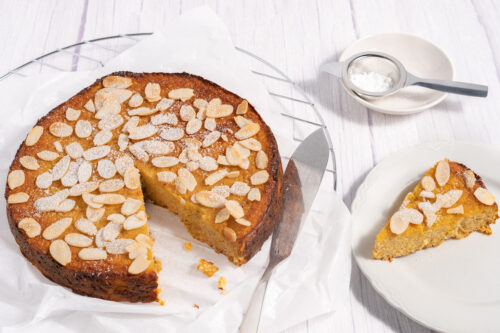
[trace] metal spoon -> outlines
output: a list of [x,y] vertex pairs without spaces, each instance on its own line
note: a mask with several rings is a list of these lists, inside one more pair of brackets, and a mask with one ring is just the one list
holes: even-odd
[[[443,80],[427,79],[418,77],[408,72],[405,68],[402,63],[395,58],[387,54],[379,52],[364,52],[352,56],[344,62],[334,62],[325,64],[321,66],[320,70],[341,78],[348,88],[362,96],[373,97],[382,97],[390,95],[407,86],[415,85],[424,87],[435,90],[451,93],[471,96],[486,97],[488,93],[488,86],[462,82]],[[351,80],[351,74],[372,71],[388,76],[392,79],[393,85],[384,91],[371,91],[365,90],[355,85]]]

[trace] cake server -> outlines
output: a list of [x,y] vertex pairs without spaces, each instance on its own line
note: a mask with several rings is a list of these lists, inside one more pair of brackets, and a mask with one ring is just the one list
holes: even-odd
[[290,255],[301,225],[307,216],[318,190],[327,165],[329,154],[329,147],[324,133],[324,129],[320,128],[308,136],[297,148],[289,161],[283,177],[283,204],[280,218],[273,231],[269,263],[255,290],[240,328],[240,333],[254,333],[258,331],[261,313],[267,286],[273,270],[278,264]]

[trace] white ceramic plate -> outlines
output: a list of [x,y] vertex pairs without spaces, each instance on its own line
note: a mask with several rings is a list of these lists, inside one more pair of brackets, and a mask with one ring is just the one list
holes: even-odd
[[[375,51],[387,53],[397,58],[405,67],[412,74],[426,78],[449,80],[454,80],[454,70],[451,61],[442,49],[428,41],[417,36],[401,33],[382,33],[360,39],[346,49],[342,54],[339,61],[343,61],[355,54],[366,51]],[[350,95],[360,103],[373,110],[389,114],[402,115],[419,112],[429,108],[441,102],[448,94],[416,86],[404,88],[392,95],[377,99],[363,99],[341,83]]]
[[465,239],[444,241],[439,247],[423,250],[407,256],[394,259],[392,262],[371,259],[371,251],[377,234],[395,210],[396,212],[406,193],[410,192],[425,172],[438,161],[446,157],[450,159],[464,164],[479,174],[488,188],[500,199],[500,174],[497,169],[500,164],[500,148],[484,143],[441,142],[425,144],[399,152],[382,161],[370,172],[358,190],[352,205],[352,245],[354,256],[360,268],[377,291],[393,306],[422,324],[431,328],[448,332],[499,332],[500,325],[500,226],[492,225],[493,234],[489,236],[475,232]]

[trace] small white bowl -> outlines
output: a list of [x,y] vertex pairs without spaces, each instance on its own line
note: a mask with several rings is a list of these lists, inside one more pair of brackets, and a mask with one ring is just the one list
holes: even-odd
[[[414,35],[403,33],[382,33],[360,39],[346,49],[340,57],[339,61],[343,61],[355,54],[367,51],[376,51],[386,53],[395,57],[403,64],[408,72],[424,78],[447,80],[454,80],[454,68],[449,58],[441,48],[426,40]],[[343,86],[347,93],[360,103],[370,109],[384,113],[396,115],[405,115],[419,112],[429,108],[441,102],[448,94],[421,87],[413,86],[405,88],[389,96],[375,99],[366,99],[357,95],[341,81]]]

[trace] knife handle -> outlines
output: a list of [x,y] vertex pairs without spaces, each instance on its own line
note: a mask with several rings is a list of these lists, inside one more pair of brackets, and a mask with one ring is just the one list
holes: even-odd
[[247,311],[244,316],[239,332],[242,333],[257,333],[258,331],[262,309],[267,287],[269,279],[267,273],[261,279],[258,284],[254,292],[249,304]]

